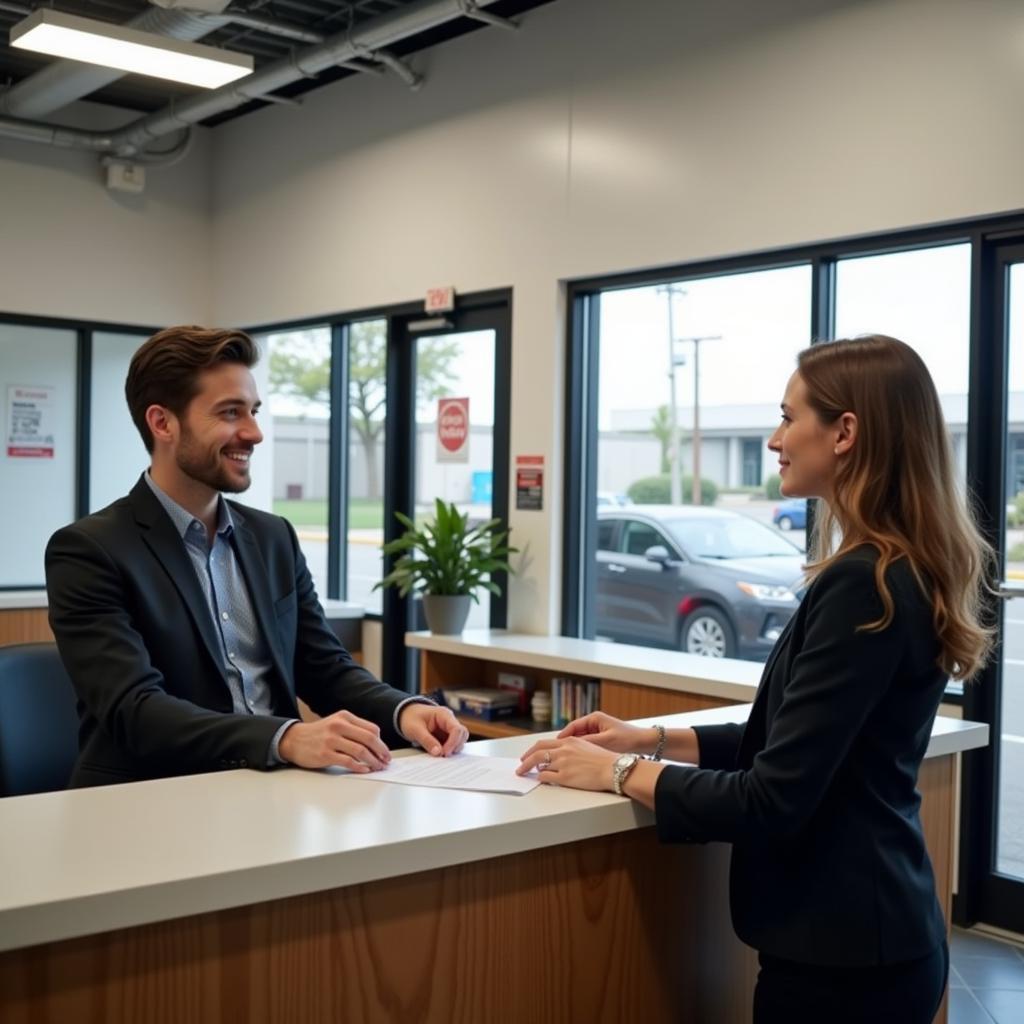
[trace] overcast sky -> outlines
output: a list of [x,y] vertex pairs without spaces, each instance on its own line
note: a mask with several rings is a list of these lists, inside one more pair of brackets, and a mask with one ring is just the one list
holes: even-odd
[[[694,335],[721,335],[721,339],[700,342],[700,405],[778,404],[795,365],[796,354],[810,342],[811,269],[804,266],[686,282],[678,286],[685,294],[674,296],[674,330],[677,340]],[[970,246],[961,245],[840,262],[837,272],[837,337],[874,332],[891,334],[913,345],[926,361],[940,393],[965,393],[968,367]],[[655,408],[669,401],[668,295],[654,287],[604,293],[601,300],[600,413],[602,429],[607,429],[613,409]],[[693,343],[681,339],[676,346],[687,362],[676,370],[678,406],[691,407],[693,400]],[[1018,312],[1024,312],[1024,303],[1016,293]]]

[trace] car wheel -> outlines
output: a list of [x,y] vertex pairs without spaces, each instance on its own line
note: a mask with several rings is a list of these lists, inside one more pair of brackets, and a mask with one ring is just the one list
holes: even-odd
[[736,656],[736,643],[733,628],[725,614],[715,607],[709,605],[699,607],[689,614],[683,622],[681,629],[681,647],[683,652],[701,656],[719,658]]
[[777,523],[780,530],[788,531],[793,528],[793,520],[788,516],[785,515],[780,517]]

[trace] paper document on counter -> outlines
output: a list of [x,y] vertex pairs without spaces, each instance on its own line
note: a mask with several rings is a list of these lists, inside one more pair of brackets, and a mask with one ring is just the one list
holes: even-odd
[[423,753],[393,759],[385,769],[364,774],[352,773],[346,777],[373,782],[387,782],[407,785],[520,795],[527,794],[540,784],[536,776],[522,777],[515,775],[515,769],[520,763],[517,758],[513,758],[457,754],[447,758],[434,757]]

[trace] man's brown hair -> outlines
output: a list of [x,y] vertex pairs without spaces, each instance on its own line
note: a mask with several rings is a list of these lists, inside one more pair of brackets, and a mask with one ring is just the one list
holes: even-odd
[[133,355],[125,383],[125,392],[129,410],[148,452],[152,453],[154,445],[152,434],[146,422],[146,411],[152,405],[161,405],[180,418],[199,390],[199,377],[202,372],[224,362],[238,363],[250,368],[259,360],[259,349],[251,337],[238,329],[210,329],[197,326],[176,326],[164,329],[147,340]]

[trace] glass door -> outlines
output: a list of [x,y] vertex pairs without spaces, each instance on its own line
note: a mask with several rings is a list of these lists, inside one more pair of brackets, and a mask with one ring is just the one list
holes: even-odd
[[1007,342],[1007,378],[1004,416],[1005,466],[1003,545],[1001,678],[994,731],[998,733],[996,752],[995,831],[994,870],[996,877],[1013,881],[1018,886],[1024,885],[1024,262],[1012,262],[1005,265],[1005,323]]
[[[510,343],[509,303],[489,301],[440,316],[413,315],[396,318],[391,335],[385,493],[385,539],[390,540],[402,533],[393,513],[400,510],[419,523],[433,519],[436,498],[453,505],[473,521],[508,520]],[[393,685],[415,686],[415,658],[404,647],[404,632],[425,627],[419,600],[401,601],[393,589],[383,594],[384,676]],[[471,609],[466,629],[505,626],[507,580],[497,580],[503,591],[500,598],[483,589]]]
[[990,250],[993,271],[989,319],[983,324],[981,354],[974,371],[982,376],[990,406],[976,437],[979,497],[986,508],[988,528],[997,545],[999,557],[997,613],[999,642],[993,664],[979,681],[964,687],[964,717],[990,724],[990,746],[971,761],[965,759],[964,818],[961,883],[967,897],[966,917],[1017,932],[1024,930],[1024,244],[1004,244]]

